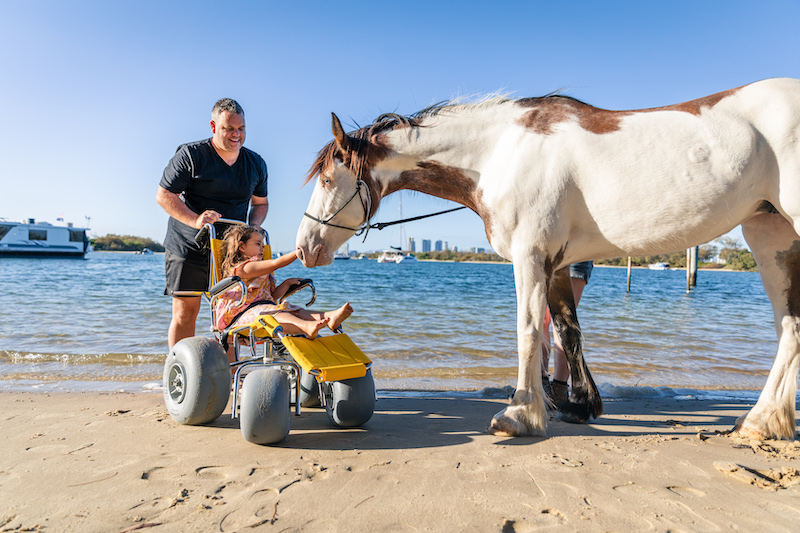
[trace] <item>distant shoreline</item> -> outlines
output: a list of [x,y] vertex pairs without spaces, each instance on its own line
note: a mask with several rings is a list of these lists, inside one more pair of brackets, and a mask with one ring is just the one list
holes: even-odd
[[[418,262],[449,263],[487,264],[510,265],[514,264],[509,261],[474,261],[466,260],[462,261],[452,260],[422,259],[418,259]],[[721,268],[698,268],[698,271],[709,272],[756,272],[758,271],[736,270]],[[148,254],[142,254],[136,251],[116,250],[93,250],[92,253],[123,253],[141,255],[150,255]],[[627,269],[627,266],[615,265],[594,264],[595,267],[602,268]],[[631,266],[632,269],[651,270],[646,266]],[[685,271],[685,267],[677,267],[668,269],[674,271],[676,270]],[[154,254],[163,254],[164,252],[155,251]]]

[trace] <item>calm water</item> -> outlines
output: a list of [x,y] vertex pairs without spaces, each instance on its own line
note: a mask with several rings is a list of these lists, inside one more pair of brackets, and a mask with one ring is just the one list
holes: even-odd
[[[163,296],[163,256],[94,252],[86,260],[0,258],[0,389],[95,390],[139,389],[160,381],[170,314],[170,298]],[[516,384],[515,296],[512,269],[508,264],[419,263],[414,265],[379,264],[365,260],[349,260],[309,271],[298,262],[278,272],[278,277],[313,277],[319,294],[314,309],[330,309],[349,300],[357,312],[344,324],[349,335],[373,360],[377,384],[380,389],[475,390]],[[579,314],[585,337],[587,359],[596,381],[609,387],[635,386],[758,390],[763,386],[777,347],[770,305],[756,273],[699,272],[697,289],[685,294],[685,271],[634,270],[631,293],[625,293],[625,269],[597,268],[579,306]],[[198,325],[198,333],[206,332],[209,318],[205,303]],[[305,304],[309,291],[293,296],[294,303]]]

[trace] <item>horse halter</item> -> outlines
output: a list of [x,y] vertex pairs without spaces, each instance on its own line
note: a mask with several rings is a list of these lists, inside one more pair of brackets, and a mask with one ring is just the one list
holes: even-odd
[[[360,179],[357,182],[357,186],[355,191],[347,201],[332,215],[325,220],[323,220],[304,211],[305,216],[323,225],[351,231],[355,232],[355,235],[359,236],[370,229],[369,220],[369,214],[371,210],[371,196],[367,183]],[[358,196],[364,211],[364,222],[357,228],[352,228],[331,223],[332,220],[354,200]],[[366,199],[361,196],[361,192],[362,184],[366,192]]]

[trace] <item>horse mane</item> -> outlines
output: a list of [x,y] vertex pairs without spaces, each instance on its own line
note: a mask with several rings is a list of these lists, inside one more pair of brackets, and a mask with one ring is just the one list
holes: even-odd
[[[373,124],[348,133],[352,152],[348,157],[348,167],[358,176],[362,178],[367,169],[366,164],[370,157],[374,143],[370,141],[377,136],[387,131],[391,131],[397,128],[409,128],[419,126],[420,120],[413,115],[405,116],[394,113],[384,113],[377,118]],[[320,150],[306,177],[305,184],[312,180],[337,159],[345,162],[345,156],[335,141],[331,141]]]
[[376,146],[375,141],[383,133],[403,128],[424,127],[423,120],[444,115],[500,105],[510,102],[515,102],[526,106],[532,106],[542,103],[553,103],[557,100],[574,105],[587,106],[584,102],[556,91],[540,97],[514,99],[505,94],[490,94],[475,98],[461,97],[436,103],[410,115],[402,115],[395,113],[385,113],[378,116],[372,124],[357,129],[347,134],[350,139],[352,154],[345,158],[335,141],[331,141],[319,151],[308,172],[304,183],[310,182],[337,159],[347,163],[351,171],[362,179],[369,168],[368,162],[377,149],[383,151],[386,147]]

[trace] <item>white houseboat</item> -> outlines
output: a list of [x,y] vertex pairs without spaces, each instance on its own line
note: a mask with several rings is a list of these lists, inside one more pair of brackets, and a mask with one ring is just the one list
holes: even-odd
[[26,256],[41,257],[50,256],[83,257],[91,248],[86,234],[87,228],[73,227],[71,223],[61,226],[53,225],[46,222],[36,222],[33,218],[22,222],[11,222],[0,218],[0,256]]

